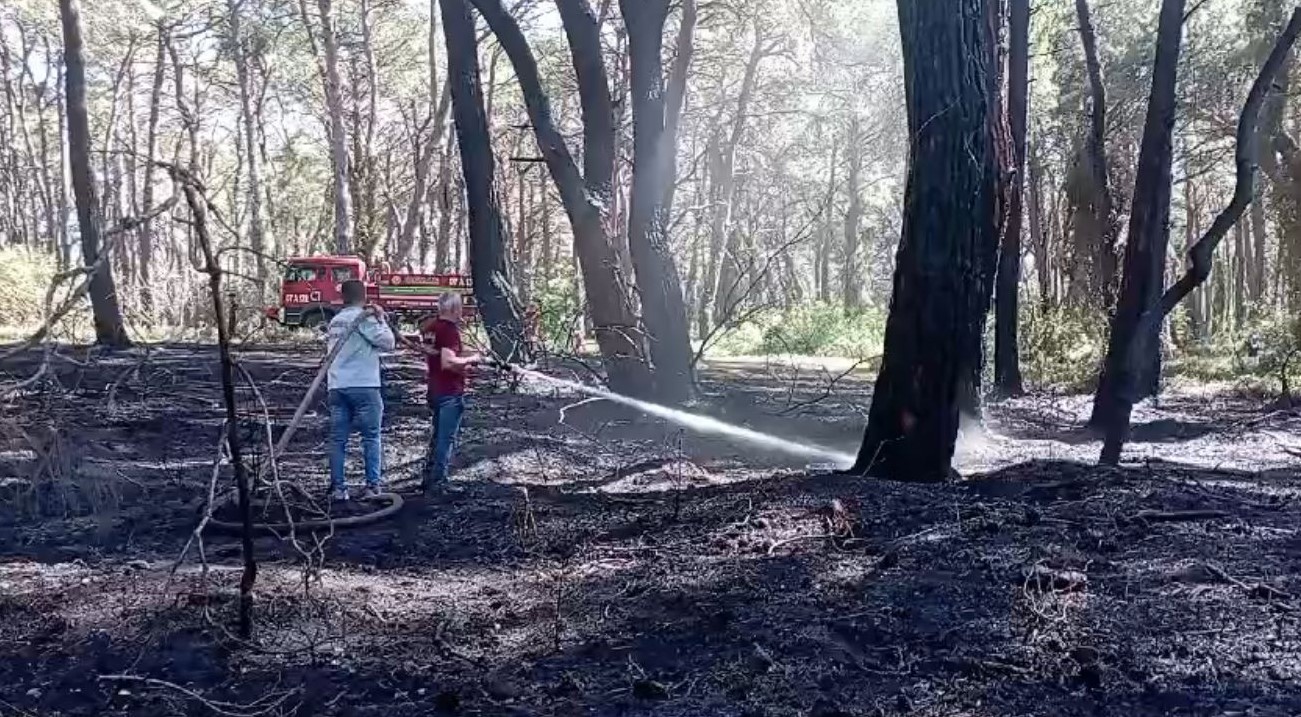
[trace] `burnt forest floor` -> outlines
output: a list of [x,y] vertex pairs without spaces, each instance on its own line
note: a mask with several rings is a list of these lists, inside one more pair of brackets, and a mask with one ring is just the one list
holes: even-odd
[[[603,402],[588,402],[545,385],[481,382],[472,398],[457,464],[459,492],[427,500],[414,492],[428,429],[417,364],[403,362],[388,370],[386,447],[388,478],[407,503],[393,519],[334,533],[259,538],[254,644],[232,637],[240,561],[235,537],[210,530],[204,535],[207,575],[195,549],[173,568],[202,511],[223,417],[214,349],[172,345],[109,355],[66,349],[32,391],[5,406],[0,437],[0,715],[121,714],[820,716],[845,715],[1291,715],[1301,713],[1301,476],[1288,446],[1301,443],[1301,416],[1247,397],[1182,389],[1139,411],[1128,462],[1121,470],[1094,467],[1098,443],[1080,427],[1088,398],[1038,395],[988,406],[985,431],[967,430],[960,440],[961,484],[915,485],[808,475],[800,460],[702,437]],[[853,451],[868,403],[871,375],[736,360],[707,367],[699,411],[793,439]],[[284,427],[320,357],[300,349],[268,347],[239,353],[275,427]],[[319,403],[281,460],[280,477],[323,492],[324,417]],[[0,366],[0,378],[29,376],[42,362],[35,351]],[[255,436],[262,405],[243,390],[240,418]]]

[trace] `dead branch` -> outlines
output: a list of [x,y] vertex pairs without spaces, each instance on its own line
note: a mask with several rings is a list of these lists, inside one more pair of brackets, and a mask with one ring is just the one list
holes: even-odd
[[788,415],[799,410],[816,404],[830,397],[837,383],[853,373],[865,362],[876,360],[880,358],[879,356],[861,358],[844,371],[830,379],[824,387],[820,396],[793,404],[781,411],[778,415]]
[[1232,517],[1231,513],[1219,510],[1156,511],[1152,510],[1142,510],[1132,516],[1131,520],[1151,523],[1162,522],[1190,522],[1194,521],[1223,519]]
[[267,695],[251,703],[242,705],[228,702],[211,700],[206,698],[194,691],[174,683],[158,679],[126,674],[99,675],[97,679],[102,682],[129,683],[143,684],[148,686],[173,690],[200,703],[213,712],[224,717],[260,717],[267,715],[281,707],[289,698],[298,693],[297,689]]
[[[1285,591],[1262,582],[1253,585],[1230,575],[1219,566],[1208,562],[1199,563],[1206,571],[1219,580],[1243,589],[1252,597],[1271,601],[1292,599],[1292,595]],[[1292,611],[1295,607],[1287,603],[1274,603],[1275,605],[1288,611]]]

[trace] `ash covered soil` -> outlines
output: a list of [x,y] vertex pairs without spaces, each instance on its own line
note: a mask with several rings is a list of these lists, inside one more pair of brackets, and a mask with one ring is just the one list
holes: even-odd
[[[709,715],[1292,715],[1301,713],[1300,475],[1288,445],[1301,444],[1301,416],[1247,397],[1178,390],[1138,413],[1131,462],[1118,470],[1091,466],[1099,444],[1080,427],[1088,399],[1040,395],[989,406],[986,431],[968,430],[960,441],[964,483],[920,486],[804,474],[800,459],[683,433],[672,425],[540,385],[479,382],[463,433],[457,493],[427,500],[413,493],[428,428],[416,363],[394,364],[388,372],[386,447],[389,479],[407,503],[394,519],[329,535],[259,538],[254,644],[233,637],[240,560],[234,536],[206,533],[207,577],[196,552],[172,570],[202,511],[222,419],[215,352],[209,347],[166,346],[111,355],[71,351],[50,363],[42,389],[5,407],[0,443],[0,715]],[[868,403],[871,375],[829,368],[736,360],[708,366],[699,411],[785,437],[853,451]],[[265,348],[239,354],[276,427],[284,427],[320,357],[301,349]],[[318,403],[280,465],[281,476],[324,491],[324,415]],[[9,377],[29,376],[41,363],[35,352],[0,367]],[[324,563],[305,572],[303,555],[324,555]],[[259,415],[245,390],[243,414]]]

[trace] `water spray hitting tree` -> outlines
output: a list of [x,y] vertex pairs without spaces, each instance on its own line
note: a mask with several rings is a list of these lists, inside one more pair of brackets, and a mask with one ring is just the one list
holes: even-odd
[[936,481],[949,478],[969,366],[980,365],[983,333],[992,287],[990,271],[998,250],[998,161],[996,149],[995,42],[987,0],[898,0],[904,59],[910,150],[903,230],[899,245],[882,364],[875,385],[868,423],[856,461],[849,473],[901,480]]

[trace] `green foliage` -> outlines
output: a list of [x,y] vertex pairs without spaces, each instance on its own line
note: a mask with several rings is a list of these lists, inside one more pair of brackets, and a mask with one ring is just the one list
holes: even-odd
[[43,321],[43,308],[44,296],[56,271],[53,257],[39,251],[30,251],[18,248],[2,248],[0,252],[0,316],[4,317],[3,322],[6,327],[28,327],[38,325]]
[[1022,369],[1028,383],[1040,386],[1060,387],[1075,390],[1088,390],[1094,386],[1106,349],[1108,320],[1106,316],[1092,311],[1059,307],[1036,310],[1022,304]]
[[884,337],[885,313],[878,309],[867,309],[847,315],[840,306],[818,303],[798,306],[784,311],[765,312],[723,332],[709,347],[709,352],[716,355],[769,355],[782,354],[860,358],[880,354]]
[[1274,316],[1256,323],[1243,342],[1245,349],[1248,342],[1254,345],[1251,352],[1256,352],[1257,372],[1267,377],[1272,382],[1277,382],[1276,387],[1287,395],[1292,392],[1301,362],[1301,318],[1295,317]]
[[574,350],[572,345],[575,328],[582,319],[579,298],[574,287],[575,278],[570,271],[569,274],[554,276],[545,284],[541,283],[535,288],[533,299],[538,306],[540,340],[548,350],[566,352]]

